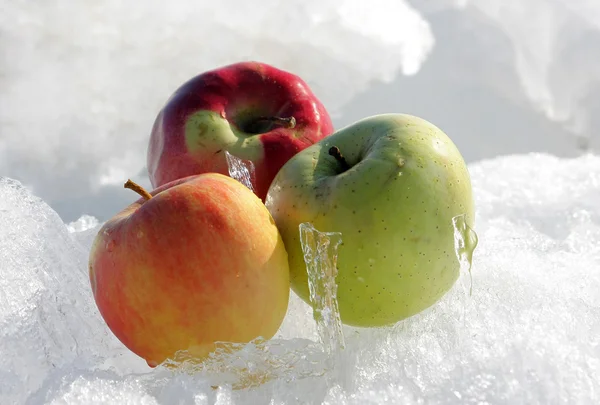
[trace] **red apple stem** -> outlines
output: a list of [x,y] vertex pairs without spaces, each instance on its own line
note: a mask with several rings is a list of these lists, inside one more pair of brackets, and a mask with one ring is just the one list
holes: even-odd
[[340,150],[337,146],[333,146],[329,149],[328,153],[332,156],[341,164],[343,171],[350,169],[350,165],[347,162],[345,158],[342,154]]
[[266,116],[260,116],[255,119],[251,122],[249,126],[246,130],[253,133],[262,133],[270,131],[274,126],[278,126],[290,129],[296,127],[296,120],[294,116],[288,117],[280,117],[274,116],[270,117]]
[[134,191],[146,200],[146,201],[152,198],[152,195],[141,186],[134,182],[130,179],[129,178],[125,184],[124,183],[124,188],[129,189]]
[[275,116],[271,117],[258,117],[258,121],[268,122],[272,124],[273,125],[278,125],[282,127],[290,129],[295,127],[296,123],[296,121],[295,117],[291,116],[292,117],[280,117]]

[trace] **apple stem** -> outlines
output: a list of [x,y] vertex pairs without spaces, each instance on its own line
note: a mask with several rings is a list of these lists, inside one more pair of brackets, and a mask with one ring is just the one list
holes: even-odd
[[146,201],[152,198],[152,195],[141,186],[134,182],[130,179],[129,178],[125,184],[124,183],[124,188],[129,189],[134,191],[146,200]]
[[270,131],[274,125],[290,129],[296,127],[296,120],[294,116],[288,117],[278,117],[274,116],[272,117],[262,116],[258,117],[250,123],[246,129],[247,132],[254,133],[262,133]]
[[350,169],[350,165],[349,165],[344,157],[341,153],[340,149],[336,146],[333,146],[329,149],[328,154],[332,156],[341,164],[343,171]]

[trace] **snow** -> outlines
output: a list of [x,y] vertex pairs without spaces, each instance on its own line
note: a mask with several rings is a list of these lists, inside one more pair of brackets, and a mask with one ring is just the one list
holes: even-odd
[[[391,403],[461,404],[466,403],[597,404],[600,391],[600,156],[589,155],[567,160],[542,153],[498,158],[470,165],[477,209],[475,230],[479,238],[472,269],[472,294],[468,293],[471,281],[464,276],[436,306],[389,329],[357,329],[344,327],[345,347],[333,365],[317,335],[317,328],[307,305],[294,296],[280,333],[271,341],[243,346],[238,353],[222,352],[200,367],[175,371],[162,367],[151,369],[121,345],[105,326],[95,307],[87,277],[87,257],[92,239],[100,224],[69,228],[49,206],[16,181],[6,178],[0,179],[0,326],[0,395],[3,403],[52,404],[213,404],[267,404],[308,403],[348,404]],[[94,224],[88,217],[80,222]]]

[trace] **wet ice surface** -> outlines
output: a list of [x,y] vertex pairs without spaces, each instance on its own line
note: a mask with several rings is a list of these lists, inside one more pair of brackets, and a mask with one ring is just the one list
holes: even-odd
[[254,191],[256,187],[255,168],[254,163],[251,161],[241,159],[233,155],[226,151],[225,153],[227,162],[229,175],[243,184],[251,190]]
[[12,180],[0,179],[0,391],[2,403],[101,404],[117,403],[164,404],[273,404],[296,403],[362,404],[398,403],[457,404],[471,403],[598,404],[600,392],[600,157],[588,156],[568,161],[543,155],[505,157],[470,165],[478,213],[475,226],[479,239],[472,267],[472,294],[467,293],[470,281],[463,278],[436,306],[392,328],[367,330],[344,327],[345,347],[334,370],[330,370],[310,308],[293,295],[287,317],[275,339],[217,355],[200,368],[174,372],[162,367],[150,371],[143,361],[127,351],[106,328],[95,307],[87,278],[87,254],[95,228],[72,233],[49,207]]
[[335,280],[337,273],[337,266],[338,248],[342,241],[342,234],[338,232],[322,232],[318,230],[310,223],[301,223],[299,229],[301,242],[308,275],[310,301],[320,341],[326,354],[331,355],[337,355],[345,346],[342,323],[340,317],[337,299],[337,287]]

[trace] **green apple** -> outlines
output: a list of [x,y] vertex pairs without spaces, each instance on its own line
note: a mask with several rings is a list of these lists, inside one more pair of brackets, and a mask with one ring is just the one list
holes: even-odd
[[299,234],[299,224],[309,222],[322,232],[342,232],[342,242],[338,251],[337,296],[342,323],[356,326],[380,326],[389,325],[418,313],[434,304],[453,286],[460,273],[460,264],[454,249],[454,230],[452,218],[464,214],[467,225],[473,228],[474,208],[470,177],[464,160],[454,143],[436,126],[418,117],[402,114],[382,114],[361,120],[340,130],[300,152],[287,162],[277,174],[268,192],[266,204],[280,231],[288,253],[292,289],[303,299],[309,303],[308,279]]

